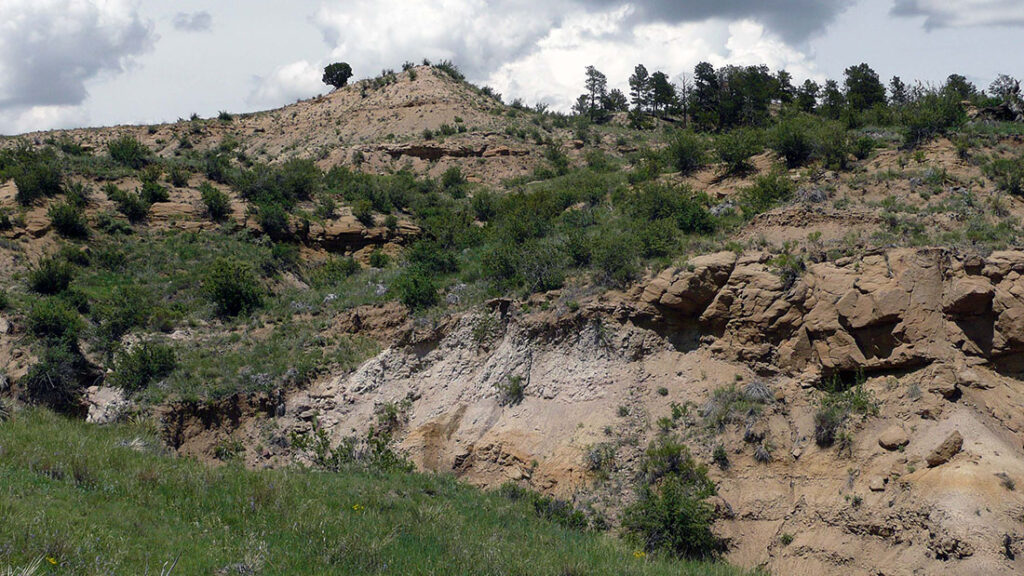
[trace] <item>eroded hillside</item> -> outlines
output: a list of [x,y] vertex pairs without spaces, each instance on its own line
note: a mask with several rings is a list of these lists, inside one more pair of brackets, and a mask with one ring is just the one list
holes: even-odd
[[[906,147],[896,127],[865,127],[841,134],[852,143],[837,158],[813,157],[797,164],[772,145],[756,145],[739,170],[713,160],[682,167],[688,144],[723,157],[722,139],[678,132],[675,118],[635,131],[623,115],[582,129],[566,117],[509,107],[434,68],[418,67],[389,79],[369,81],[275,111],[158,126],[65,131],[2,141],[5,150],[53,150],[67,177],[62,191],[23,202],[15,179],[0,183],[0,202],[7,216],[0,269],[8,303],[0,318],[0,354],[12,395],[31,403],[53,399],[31,388],[39,364],[74,373],[71,399],[58,396],[58,406],[97,421],[150,417],[173,449],[213,462],[241,458],[251,467],[275,467],[312,458],[294,439],[321,432],[334,446],[383,428],[415,465],[491,488],[510,482],[567,500],[615,523],[634,494],[644,450],[653,438],[680,436],[718,484],[718,533],[730,539],[728,561],[781,574],[1013,574],[1024,570],[1024,500],[1015,484],[1024,478],[1024,259],[1018,229],[1024,206],[997,165],[1019,161],[1024,145],[1017,124],[968,123],[916,147]],[[230,293],[241,315],[226,314],[209,286],[222,277],[251,277],[257,293]],[[77,237],[56,222],[54,205],[73,205],[74,194],[86,196],[78,212],[88,231]],[[139,143],[146,159],[136,168],[113,159],[111,145],[127,137]],[[132,221],[123,194],[154,195],[143,218]],[[50,266],[67,275],[64,287],[39,289],[37,272]],[[149,370],[165,348],[177,359],[166,371]],[[71,339],[82,358],[49,358]],[[224,196],[223,215],[212,218],[211,189]],[[42,320],[66,318],[56,329]]]

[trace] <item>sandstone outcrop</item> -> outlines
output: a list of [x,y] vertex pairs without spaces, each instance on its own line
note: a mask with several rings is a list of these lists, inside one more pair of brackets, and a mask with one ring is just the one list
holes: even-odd
[[[826,373],[904,369],[949,361],[959,356],[987,360],[1024,350],[1024,252],[996,252],[984,260],[959,258],[947,250],[935,249],[902,249],[872,253],[864,257],[809,265],[802,277],[788,285],[767,254],[737,256],[724,253],[693,259],[686,269],[670,268],[647,283],[639,294],[641,303],[670,322],[697,322],[704,332],[717,337],[716,349],[735,359],[775,365],[794,374],[808,369]],[[957,396],[957,375],[945,368],[935,375],[935,391],[948,398]]]

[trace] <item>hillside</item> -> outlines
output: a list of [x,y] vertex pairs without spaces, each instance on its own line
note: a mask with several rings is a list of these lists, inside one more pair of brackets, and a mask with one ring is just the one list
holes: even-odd
[[[1024,124],[984,119],[973,105],[935,93],[897,110],[847,120],[782,108],[760,123],[727,131],[692,131],[680,116],[652,116],[638,126],[623,112],[597,122],[505,104],[437,67],[419,66],[276,110],[155,126],[71,130],[0,139],[0,288],[0,348],[6,403],[43,405],[92,422],[149,422],[170,450],[217,467],[227,461],[259,471],[303,464],[322,469],[327,446],[356,458],[383,442],[418,468],[492,490],[509,483],[564,501],[616,534],[645,489],[665,486],[650,474],[651,446],[682,441],[718,487],[704,498],[731,564],[778,574],[1015,574],[1024,569],[1024,499],[1015,484],[1024,478],[1024,250],[1021,238]],[[586,573],[627,569],[611,562]],[[23,466],[0,451],[0,466]]]

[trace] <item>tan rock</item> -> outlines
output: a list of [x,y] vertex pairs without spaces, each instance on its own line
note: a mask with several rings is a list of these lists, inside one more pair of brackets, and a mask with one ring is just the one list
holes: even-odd
[[959,393],[959,389],[956,376],[952,368],[945,365],[939,365],[930,371],[930,376],[927,382],[927,389],[931,392],[942,396],[947,399],[953,399],[957,397]]
[[904,446],[908,445],[910,440],[906,432],[901,425],[893,425],[884,431],[879,437],[878,442],[881,447],[887,450],[896,450]]
[[995,292],[994,287],[987,279],[976,278],[967,278],[957,279],[950,283],[943,297],[943,309],[947,314],[960,316],[967,315],[980,315],[990,310]]
[[958,431],[954,431],[934,450],[927,456],[926,460],[928,467],[932,468],[946,463],[962,450],[963,443],[963,439]]
[[887,482],[886,478],[880,476],[876,476],[871,479],[869,483],[869,489],[873,492],[880,492],[884,491]]

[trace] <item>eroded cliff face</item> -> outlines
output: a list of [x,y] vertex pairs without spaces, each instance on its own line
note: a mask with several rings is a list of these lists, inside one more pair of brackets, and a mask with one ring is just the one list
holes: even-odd
[[[997,252],[988,257],[961,257],[940,249],[899,249],[810,266],[799,276],[781,273],[770,255],[721,253],[691,259],[687,266],[666,271],[628,292],[586,298],[558,292],[524,303],[493,301],[486,309],[428,325],[405,318],[399,310],[359,309],[341,330],[386,333],[394,344],[352,373],[322,381],[256,413],[267,415],[224,428],[178,418],[179,427],[208,430],[181,441],[182,451],[201,451],[225,433],[246,438],[250,463],[267,466],[287,459],[287,435],[321,426],[337,441],[372,427],[384,406],[400,406],[398,445],[422,469],[455,474],[477,485],[494,486],[510,481],[592,505],[613,517],[632,497],[631,485],[642,449],[661,427],[680,433],[700,459],[710,463],[715,446],[725,447],[731,465],[712,469],[720,489],[718,530],[734,542],[730,560],[747,566],[764,565],[777,574],[847,574],[1020,573],[1024,568],[1024,500],[1014,482],[1024,480],[1024,252]],[[821,447],[815,442],[815,415],[822,397],[821,384],[833,377],[849,379],[860,372],[879,407],[878,414],[850,419],[848,445]],[[704,415],[716,390],[756,383],[766,386],[770,396],[759,412],[732,416],[720,427],[709,427]],[[510,404],[504,396],[510,381],[522,386],[523,401]],[[596,454],[610,454],[610,461],[595,463]]]

